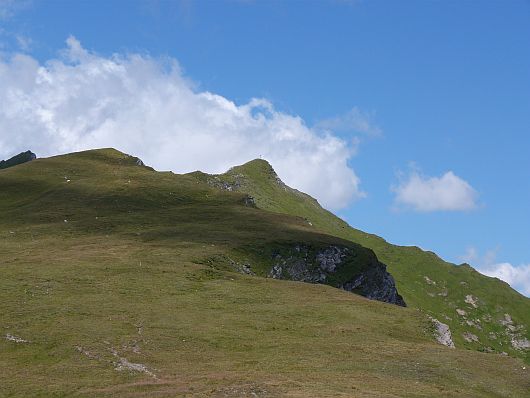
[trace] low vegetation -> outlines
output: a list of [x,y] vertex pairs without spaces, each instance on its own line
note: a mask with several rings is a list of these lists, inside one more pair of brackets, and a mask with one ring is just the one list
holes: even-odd
[[[257,397],[394,397],[398,396],[525,397],[530,387],[529,373],[523,352],[504,344],[504,333],[527,337],[528,301],[498,281],[482,277],[468,267],[456,267],[418,249],[393,247],[381,239],[352,229],[320,208],[313,200],[280,184],[271,185],[264,162],[252,162],[218,179],[198,173],[179,175],[152,171],[125,154],[108,149],[37,160],[0,171],[0,397],[150,397],[154,396]],[[378,302],[330,286],[265,278],[271,250],[301,243],[314,247],[337,245],[370,247],[389,268],[408,307]],[[430,314],[450,325],[457,348],[453,349],[436,343]],[[489,344],[495,353],[478,352],[490,330],[483,325],[493,325],[502,345]],[[224,189],[215,182],[241,174],[237,189]],[[466,311],[465,320],[480,319],[482,329],[460,325],[464,317],[455,310]],[[464,341],[463,332],[472,331],[480,343]]]
[[[217,176],[196,175],[204,181],[208,181],[210,185],[252,195],[258,207],[279,213],[300,216],[315,230],[355,242],[373,250],[394,277],[399,291],[409,306],[416,308],[448,325],[451,329],[454,342],[457,346],[487,352],[495,352],[521,357],[529,364],[530,358],[530,300],[509,287],[505,282],[480,274],[467,264],[457,266],[443,260],[433,253],[418,248],[392,245],[379,237],[353,228],[340,219],[324,209],[312,198],[283,184],[269,164],[262,160],[256,160],[241,166],[235,167],[225,174]],[[470,339],[470,334],[477,338]]]

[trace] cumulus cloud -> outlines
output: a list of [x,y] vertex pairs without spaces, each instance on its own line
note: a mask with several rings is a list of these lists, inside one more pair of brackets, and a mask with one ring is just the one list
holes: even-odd
[[395,194],[395,204],[421,212],[444,211],[461,211],[474,209],[477,205],[476,201],[478,195],[474,188],[467,182],[450,171],[447,172],[440,177],[431,177],[425,176],[416,170],[412,170],[406,178],[402,178],[398,185],[392,187],[391,189]]
[[521,293],[530,298],[530,264],[525,264],[518,266],[514,266],[509,263],[498,263],[493,265],[478,268],[478,271],[485,275],[498,278],[506,282]]
[[144,55],[132,54],[103,57],[85,49],[74,37],[70,37],[61,55],[42,64],[28,55],[16,54],[7,59],[0,59],[0,159],[29,148],[41,156],[45,156],[100,147],[113,147],[140,157],[147,163],[158,169],[187,172],[199,169],[213,173],[223,172],[231,166],[260,157],[269,160],[286,183],[315,197],[326,207],[336,209],[344,207],[364,195],[359,186],[360,180],[348,164],[356,148],[332,134],[310,127],[299,117],[280,112],[266,99],[253,99],[243,104],[237,104],[224,97],[211,92],[198,90],[183,74],[175,59],[154,59]]
[[496,256],[497,250],[489,250],[482,256],[480,255],[478,250],[474,247],[468,247],[465,254],[460,257],[460,260],[475,266],[478,271],[486,276],[495,277],[504,281],[525,296],[530,297],[530,264],[522,264],[518,266],[515,266],[507,262],[496,262]]

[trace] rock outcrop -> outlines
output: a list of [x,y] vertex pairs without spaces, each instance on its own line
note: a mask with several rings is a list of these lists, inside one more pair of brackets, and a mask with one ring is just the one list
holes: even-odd
[[450,329],[448,325],[441,322],[434,318],[430,317],[431,320],[435,328],[435,335],[437,342],[443,345],[447,346],[451,348],[455,348]]
[[347,282],[343,285],[341,287],[345,290],[358,293],[370,299],[391,303],[405,307],[406,305],[404,300],[397,290],[394,279],[386,269],[386,265],[379,262],[358,275],[354,280]]
[[505,313],[503,319],[499,320],[500,324],[505,327],[504,334],[508,337],[511,344],[514,349],[519,350],[526,350],[530,349],[530,341],[525,337],[526,333],[526,329],[524,325],[517,325],[513,320],[510,314]]
[[286,279],[306,282],[327,284],[371,299],[403,306],[407,306],[398,292],[393,278],[387,271],[385,265],[378,261],[372,251],[361,247],[357,248],[334,245],[318,249],[305,245],[299,244],[286,251],[273,253],[273,265],[269,273],[269,277],[277,279]]
[[0,161],[0,169],[5,169],[11,167],[31,161],[36,159],[36,155],[32,152],[28,150],[29,151],[23,152],[7,160],[4,160]]
[[231,179],[231,181],[227,181],[226,179],[221,178],[222,176],[217,175],[211,176],[207,179],[207,183],[211,186],[218,189],[222,190],[231,191],[238,191],[241,187],[243,183],[244,177],[242,174],[234,174]]
[[155,171],[155,169],[149,166],[148,166],[138,157],[130,155],[128,155],[128,161],[132,162],[135,166],[142,167],[152,171]]

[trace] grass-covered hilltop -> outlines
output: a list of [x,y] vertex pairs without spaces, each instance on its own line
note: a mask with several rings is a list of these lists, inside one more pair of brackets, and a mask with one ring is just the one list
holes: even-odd
[[420,248],[395,246],[376,236],[354,229],[318,205],[314,199],[283,184],[267,161],[256,160],[216,176],[198,172],[182,175],[154,171],[135,158],[109,148],[29,161],[0,171],[0,397],[391,397],[527,397],[530,390],[529,351],[530,301],[501,281],[481,275],[468,265],[455,266]]

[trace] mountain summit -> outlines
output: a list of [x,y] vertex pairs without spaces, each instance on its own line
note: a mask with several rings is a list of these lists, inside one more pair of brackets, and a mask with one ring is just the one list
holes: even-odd
[[29,151],[23,152],[7,160],[4,160],[0,161],[0,169],[4,169],[6,168],[15,166],[24,163],[34,160],[38,157],[32,152],[28,150]]

